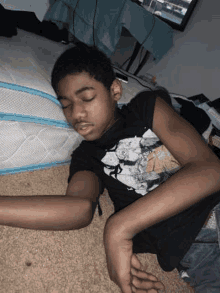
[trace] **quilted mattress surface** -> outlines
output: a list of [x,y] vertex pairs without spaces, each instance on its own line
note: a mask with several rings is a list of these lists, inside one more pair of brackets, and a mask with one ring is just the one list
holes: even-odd
[[8,38],[0,37],[0,175],[4,175],[21,172],[30,171],[43,168],[49,168],[55,165],[66,164],[70,163],[71,155],[72,151],[79,145],[82,139],[67,122],[54,92],[50,84],[50,75],[54,64],[59,55],[68,47],[54,42],[27,32],[19,30],[18,35],[12,38]]

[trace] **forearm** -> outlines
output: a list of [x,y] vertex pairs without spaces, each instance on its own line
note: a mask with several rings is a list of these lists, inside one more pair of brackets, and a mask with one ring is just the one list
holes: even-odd
[[68,196],[0,196],[0,225],[4,225],[14,227],[18,227],[30,229],[43,230],[71,230],[83,228],[88,224],[88,215],[90,207],[90,203],[88,200],[80,199]]
[[177,214],[198,202],[202,199],[220,190],[220,168],[217,163],[215,166],[208,165],[204,166],[192,164],[188,164],[176,173],[165,182],[163,184],[117,213],[112,217],[112,221],[118,226],[118,233],[122,234],[131,239],[136,234],[148,227],[167,219]]

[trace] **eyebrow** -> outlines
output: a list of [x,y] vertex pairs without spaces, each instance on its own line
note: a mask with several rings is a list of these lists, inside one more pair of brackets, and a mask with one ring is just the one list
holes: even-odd
[[[79,89],[74,93],[77,95],[78,95],[83,92],[87,90],[95,90],[95,88],[87,86],[86,86],[84,87],[83,87]],[[68,99],[66,97],[58,96],[58,100],[60,101],[62,99]]]

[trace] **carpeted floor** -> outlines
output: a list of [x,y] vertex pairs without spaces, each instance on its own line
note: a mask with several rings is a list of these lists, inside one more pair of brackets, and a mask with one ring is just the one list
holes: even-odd
[[[101,217],[98,216],[97,209],[92,223],[84,229],[72,231],[42,231],[4,226],[0,226],[0,293],[98,293],[120,293],[120,289],[110,280],[107,269],[104,248],[102,239],[104,226],[107,219],[113,212],[113,205],[106,191],[106,189],[100,200],[103,213]],[[69,165],[54,167],[50,169],[12,175],[0,176],[0,195],[14,196],[21,195],[64,195],[67,187],[67,181],[69,170]],[[147,271],[158,277],[164,284],[166,288],[166,292],[179,292],[190,293],[195,291],[179,277],[177,270],[168,273],[163,271],[159,266],[155,255],[149,254],[138,254],[138,257]]]

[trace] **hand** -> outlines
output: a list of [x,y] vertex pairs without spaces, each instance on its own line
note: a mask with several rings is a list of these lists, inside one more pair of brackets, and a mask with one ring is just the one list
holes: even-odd
[[133,293],[131,292],[140,293],[147,292],[152,293],[156,293],[160,289],[164,289],[164,285],[160,282],[159,282],[157,278],[151,274],[146,273],[142,270],[142,266],[140,262],[135,254],[133,254],[133,244],[132,239],[129,240],[122,236],[117,229],[116,223],[115,225],[113,221],[107,221],[104,231],[104,242],[107,264],[108,271],[110,278],[115,284],[119,286],[123,293]]
[[146,293],[144,292],[153,293],[157,293],[159,289],[160,290],[165,290],[165,289],[164,285],[160,282],[158,281],[157,277],[149,273],[144,272],[142,269],[142,264],[140,268],[140,263],[135,254],[133,254],[131,262],[131,271],[132,277],[131,275],[132,281],[132,292],[139,293]]

